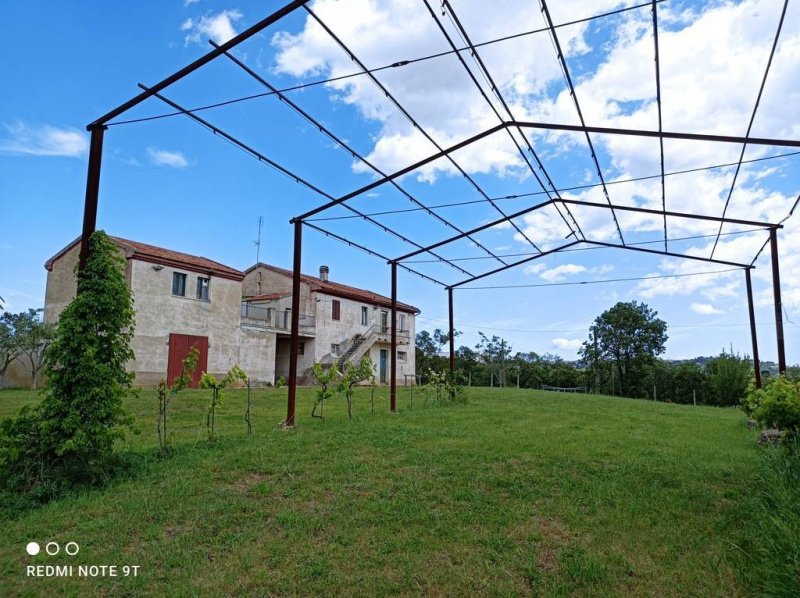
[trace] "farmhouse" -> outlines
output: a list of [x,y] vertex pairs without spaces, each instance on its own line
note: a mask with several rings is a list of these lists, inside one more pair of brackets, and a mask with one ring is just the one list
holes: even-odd
[[[272,384],[280,377],[288,378],[291,311],[291,271],[259,262],[244,272],[205,258],[115,237],[110,237],[126,260],[126,278],[134,297],[136,328],[132,343],[135,359],[128,368],[136,374],[137,385],[153,386],[165,379],[170,380],[179,375],[182,361],[194,345],[200,350],[200,360],[194,383],[202,371],[221,376],[237,362],[256,384]],[[355,362],[368,354],[375,365],[375,374],[380,383],[389,382],[390,320],[391,299],[369,291],[330,281],[328,266],[321,266],[318,277],[303,274],[301,281],[300,342],[298,360],[298,378],[301,383],[313,383],[312,364],[316,361],[341,368],[348,359]],[[74,272],[80,250],[80,239],[76,239],[46,262],[47,278],[44,319],[53,323],[75,295],[77,287]],[[397,331],[398,384],[413,380],[415,370],[414,353],[415,317],[420,311],[411,305],[398,302]]]

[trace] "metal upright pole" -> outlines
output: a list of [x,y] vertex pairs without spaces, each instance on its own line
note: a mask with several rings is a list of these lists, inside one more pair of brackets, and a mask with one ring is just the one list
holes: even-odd
[[756,388],[761,388],[762,383],[761,378],[761,372],[758,348],[756,325],[754,311],[754,307],[750,268],[745,269],[746,287],[751,336],[753,356],[754,371]]
[[79,257],[79,268],[84,269],[89,255],[89,239],[96,229],[96,225],[99,191],[104,133],[107,127],[103,125],[95,125],[91,129],[89,156],[87,174],[87,179],[80,250]]
[[287,415],[284,423],[285,427],[293,427],[295,423],[295,410],[297,383],[297,374],[299,339],[299,322],[301,278],[302,236],[302,220],[294,222],[294,246],[292,292],[291,334],[290,339],[289,371],[287,409]]
[[449,367],[451,375],[454,375],[455,371],[455,352],[454,329],[454,318],[453,295],[453,289],[448,287],[448,303],[449,325]]
[[396,382],[397,364],[397,262],[392,261],[391,264],[391,344],[390,367],[390,408],[392,412],[397,412],[397,386]]
[[773,286],[774,301],[778,357],[778,365],[779,373],[786,374],[786,362],[784,338],[782,308],[779,267],[779,260],[777,240],[777,229],[773,227],[770,231],[771,259],[772,264]]

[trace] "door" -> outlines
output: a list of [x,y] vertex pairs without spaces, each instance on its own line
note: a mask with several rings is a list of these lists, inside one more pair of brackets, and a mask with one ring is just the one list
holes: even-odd
[[380,332],[384,334],[388,332],[388,317],[389,315],[387,311],[381,311],[380,320]]
[[387,383],[387,368],[388,354],[388,350],[384,349],[380,349],[380,355],[379,378],[381,383]]
[[168,369],[167,374],[167,384],[172,385],[176,379],[182,374],[183,365],[183,361],[188,355],[192,347],[197,347],[199,354],[198,362],[190,382],[190,387],[197,388],[202,373],[207,371],[208,351],[208,337],[179,334],[171,333],[169,337]]

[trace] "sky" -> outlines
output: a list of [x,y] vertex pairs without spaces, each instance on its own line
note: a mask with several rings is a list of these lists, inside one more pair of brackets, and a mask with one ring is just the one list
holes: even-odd
[[[310,8],[368,69],[410,62],[375,72],[380,88],[354,62],[312,15],[301,9],[236,48],[235,57],[272,85],[287,91],[285,96],[324,125],[346,148],[324,134],[224,56],[167,89],[164,96],[184,107],[195,108],[261,94],[196,114],[336,198],[507,120],[580,124],[576,100],[586,125],[659,130],[651,5],[596,19],[584,19],[638,4],[611,0],[552,0],[546,4],[574,87],[572,95],[539,2],[517,0],[429,2],[422,0],[315,0]],[[0,64],[0,292],[10,312],[43,306],[46,281],[45,261],[80,234],[88,152],[86,124],[185,65],[281,7],[283,3],[240,0],[150,0],[132,4],[33,1],[2,5],[5,36]],[[718,354],[723,348],[751,354],[743,271],[732,266],[583,244],[536,258],[583,235],[593,241],[663,250],[665,222],[658,216],[564,203],[547,206],[405,262],[406,267],[451,285],[518,260],[534,258],[519,266],[456,288],[454,299],[459,344],[475,346],[479,331],[504,338],[514,349],[575,358],[593,320],[618,301],[644,301],[669,324],[666,358]],[[329,201],[183,115],[129,122],[175,111],[153,97],[114,121],[105,136],[97,227],[113,235],[204,256],[243,270],[260,260],[291,268],[292,228],[288,220]],[[662,209],[661,154],[658,138],[590,135],[605,191],[584,134],[536,129],[507,129],[451,154],[348,201],[372,223],[339,205],[316,216],[312,224],[392,259],[546,201],[554,187],[568,200]],[[666,0],[657,5],[662,126],[665,131],[746,136],[769,138],[800,140],[800,8],[790,1],[760,99],[759,92],[784,5],[783,1],[699,2]],[[664,140],[664,200],[667,210],[702,215],[726,216],[760,222],[779,222],[788,216],[800,193],[800,156],[786,148],[696,141]],[[726,224],[716,245],[717,223],[671,217],[665,221],[670,252],[749,264],[768,238],[760,228]],[[390,272],[386,262],[309,228],[303,230],[303,270],[312,274],[328,264],[332,280],[389,294]],[[778,235],[788,362],[800,362],[800,213],[786,220]],[[401,268],[398,298],[421,308],[417,330],[447,327],[447,297],[444,288]],[[760,354],[765,361],[777,358],[769,248],[756,260],[753,276]],[[479,45],[476,55],[451,52],[467,40]],[[263,219],[260,247],[256,247],[258,217]],[[382,231],[381,224],[402,233],[402,239]]]

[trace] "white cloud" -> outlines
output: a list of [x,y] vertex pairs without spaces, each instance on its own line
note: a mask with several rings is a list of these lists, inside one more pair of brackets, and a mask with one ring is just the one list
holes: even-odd
[[153,147],[148,147],[147,152],[152,163],[156,165],[173,167],[174,168],[185,168],[190,164],[182,152],[176,151],[170,151]]
[[551,343],[555,348],[563,350],[569,350],[576,351],[582,346],[582,341],[577,339],[568,339],[560,337],[552,339]]
[[614,265],[606,264],[599,266],[590,268],[577,264],[563,264],[550,269],[546,269],[542,266],[538,270],[526,269],[525,272],[529,274],[539,274],[539,278],[548,282],[557,282],[565,280],[569,276],[582,273],[593,274],[601,276],[614,270]]
[[207,14],[201,17],[193,19],[188,17],[180,27],[181,31],[188,32],[185,38],[185,45],[192,43],[205,44],[209,38],[219,44],[226,42],[235,36],[237,32],[234,26],[235,22],[241,19],[242,13],[235,9],[230,10],[224,10],[216,14]]
[[40,156],[54,156],[80,158],[85,157],[88,149],[88,140],[86,134],[74,128],[61,128],[48,125],[29,125],[21,121],[17,121],[13,123],[3,123],[3,127],[7,132],[8,136],[0,140],[0,152],[4,153]]
[[542,272],[538,275],[540,279],[550,282],[555,282],[565,280],[568,276],[580,273],[586,272],[587,268],[581,265],[575,264],[563,264]]
[[201,1],[199,0],[184,0],[183,4],[185,8],[186,7],[187,7],[197,3]]
[[725,313],[724,311],[717,308],[710,304],[692,303],[690,307],[693,312],[698,314],[705,315],[713,315]]
[[539,274],[547,268],[546,264],[542,262],[540,262],[527,266],[523,270],[525,274]]

